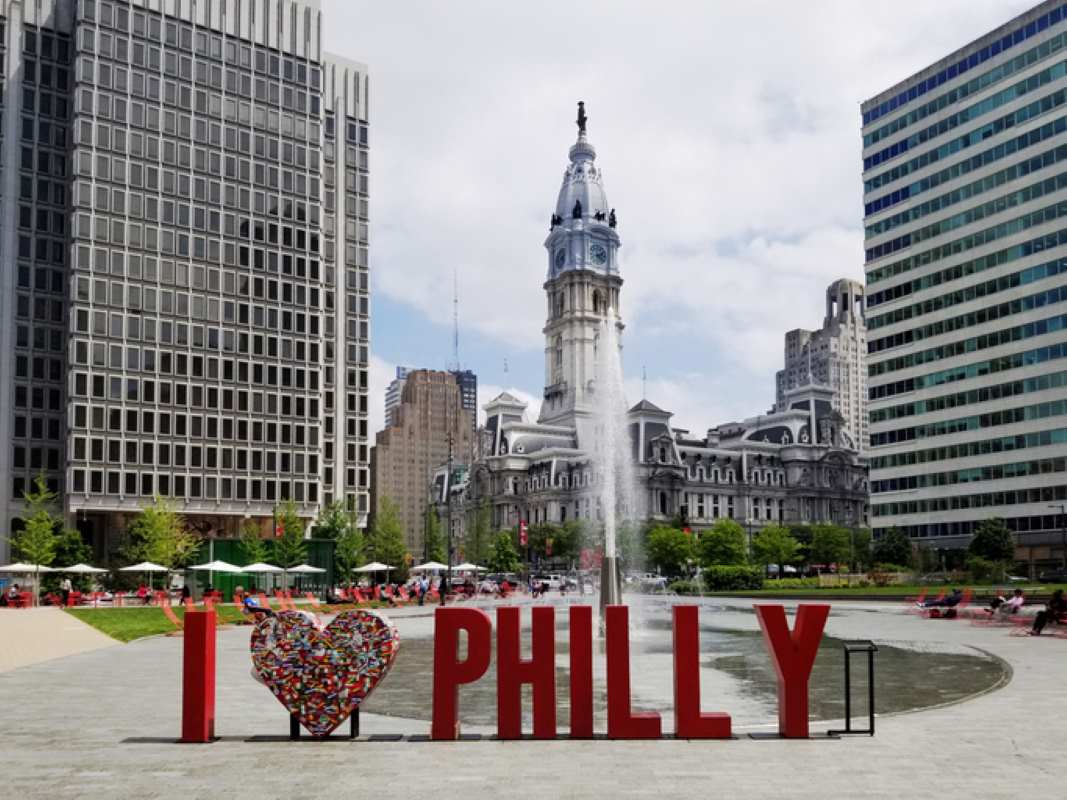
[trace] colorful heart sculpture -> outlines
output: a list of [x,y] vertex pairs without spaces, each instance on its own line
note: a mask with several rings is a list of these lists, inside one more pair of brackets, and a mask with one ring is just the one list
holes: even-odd
[[254,670],[289,712],[297,717],[312,736],[327,736],[341,724],[370,694],[389,671],[399,648],[398,632],[385,617],[363,610],[341,612],[325,629],[313,616],[301,612],[287,611],[263,618],[254,628],[251,639],[251,653]]

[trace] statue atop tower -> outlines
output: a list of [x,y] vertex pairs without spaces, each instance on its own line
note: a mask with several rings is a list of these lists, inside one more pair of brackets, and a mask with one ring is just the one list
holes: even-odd
[[580,135],[584,135],[586,132],[586,126],[588,119],[585,112],[584,101],[578,101],[578,116],[576,122],[578,126]]

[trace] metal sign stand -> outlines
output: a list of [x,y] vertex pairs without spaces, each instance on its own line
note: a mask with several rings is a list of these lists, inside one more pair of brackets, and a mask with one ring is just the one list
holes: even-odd
[[[350,729],[348,738],[353,739],[357,738],[360,734],[359,708],[358,707],[352,711],[350,718]],[[290,722],[289,739],[295,741],[301,739],[300,724],[299,717],[295,714],[290,715]],[[304,737],[307,738],[319,738],[317,737]],[[325,739],[330,737],[321,737]]]
[[[868,735],[873,736],[875,732],[875,677],[874,656],[878,649],[876,645],[870,640],[843,641],[844,657],[845,726],[844,730],[834,730],[828,731],[828,735]],[[869,725],[865,730],[852,727],[850,658],[851,653],[865,653],[868,657],[867,673],[868,681],[868,697]]]

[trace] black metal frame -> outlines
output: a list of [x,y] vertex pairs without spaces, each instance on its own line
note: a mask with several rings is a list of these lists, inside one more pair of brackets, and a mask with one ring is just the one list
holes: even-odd
[[[353,739],[357,738],[360,734],[359,708],[358,707],[352,711],[349,718],[350,722],[350,728],[348,738]],[[290,716],[289,739],[295,741],[302,738],[300,730],[301,726],[299,718],[295,713]],[[303,737],[313,739],[318,737]]]
[[[843,641],[844,662],[845,722],[845,729],[827,731],[831,735],[875,735],[875,663],[874,656],[879,648],[870,640]],[[869,724],[866,729],[852,728],[850,657],[852,653],[863,653],[866,652],[868,657],[868,690]]]

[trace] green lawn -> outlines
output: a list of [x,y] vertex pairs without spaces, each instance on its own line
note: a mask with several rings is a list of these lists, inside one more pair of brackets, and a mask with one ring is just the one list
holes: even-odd
[[[106,634],[122,642],[128,642],[142,637],[169,633],[177,629],[167,618],[161,608],[153,606],[137,606],[117,608],[65,608],[66,612]],[[220,623],[236,623],[246,619],[238,607],[230,605],[216,606]],[[350,605],[336,605],[328,608],[329,614],[355,607]],[[384,602],[372,602],[359,607],[364,608],[385,608],[388,604]],[[175,605],[174,612],[179,619],[183,618],[185,609]],[[301,608],[311,608],[300,603]]]
[[[124,608],[74,608],[64,609],[66,612],[117,640],[127,642],[147,636],[163,634],[176,630],[174,625],[167,618],[159,607],[145,606]],[[234,623],[244,618],[239,608],[232,606],[221,606],[216,609],[219,615],[219,621],[225,623]],[[174,612],[179,619],[183,618],[185,609],[181,607],[175,607]]]

